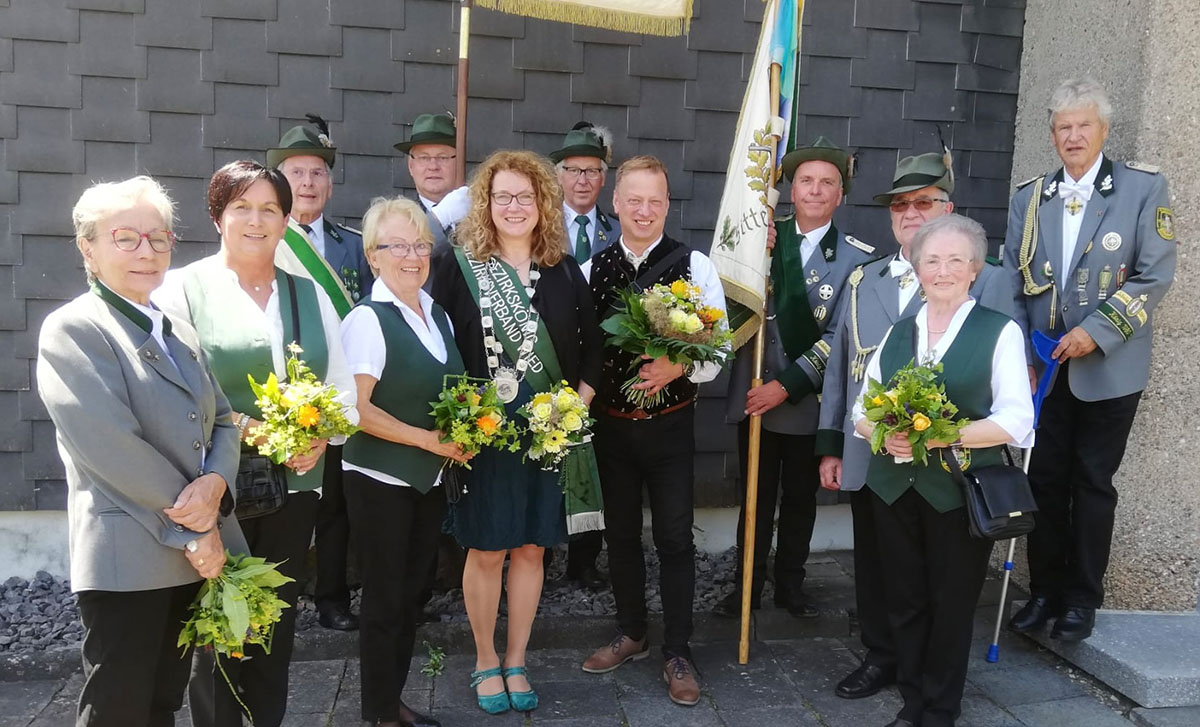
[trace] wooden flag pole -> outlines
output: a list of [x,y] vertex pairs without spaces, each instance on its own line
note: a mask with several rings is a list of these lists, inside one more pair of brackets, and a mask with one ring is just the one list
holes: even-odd
[[459,186],[466,183],[466,138],[469,56],[470,18],[472,0],[461,0],[459,56],[457,82],[457,97],[455,125],[456,129],[456,179]]
[[[761,415],[752,415],[749,420],[748,444],[747,453],[746,492],[743,507],[744,534],[741,553],[743,567],[741,615],[738,662],[743,665],[749,663],[750,623],[757,511],[759,462],[762,425]],[[766,307],[759,316],[759,327],[754,339],[752,388],[762,385],[765,344]],[[770,70],[770,85],[772,116],[779,116],[781,66],[773,63]],[[772,147],[770,163],[772,190],[778,178],[778,168],[775,147]],[[774,209],[768,206],[768,224],[773,224]],[[768,248],[768,258],[772,254]]]

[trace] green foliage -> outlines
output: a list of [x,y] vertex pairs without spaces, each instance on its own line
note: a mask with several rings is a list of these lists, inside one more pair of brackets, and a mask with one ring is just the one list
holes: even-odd
[[423,641],[423,645],[427,648],[428,659],[425,665],[422,666],[421,673],[426,676],[433,677],[442,676],[445,666],[444,662],[446,654],[442,648],[433,646],[427,641]]
[[868,379],[867,391],[862,400],[866,418],[875,424],[870,441],[872,451],[877,454],[882,451],[886,438],[897,433],[905,433],[913,450],[913,461],[925,466],[930,442],[950,443],[958,439],[961,430],[969,421],[964,418],[955,418],[959,409],[946,397],[944,384],[941,380],[942,363],[918,365],[911,361],[893,375],[887,386],[874,379]]
[[272,371],[264,383],[258,383],[248,374],[249,383],[256,397],[256,404],[262,412],[262,424],[247,431],[249,439],[266,438],[258,447],[259,454],[270,457],[276,464],[282,464],[294,456],[307,452],[314,440],[350,435],[360,430],[346,418],[347,407],[337,400],[339,393],[334,386],[320,382],[299,355],[303,350],[293,342],[288,347],[289,356],[286,363],[288,381],[280,383]]
[[[439,441],[456,443],[467,453],[478,453],[484,446],[516,453],[520,448],[520,432],[514,423],[507,418],[503,403],[499,400],[494,382],[486,379],[446,375],[444,379],[444,386],[436,401],[431,402],[431,413],[435,420],[435,426],[443,433]],[[464,462],[463,467],[470,469],[470,465]]]
[[570,447],[585,442],[591,435],[590,429],[594,422],[588,415],[588,408],[579,395],[565,380],[553,385],[550,391],[535,394],[530,401],[519,409],[517,413],[529,420],[527,430],[533,437],[525,458],[541,462],[544,469],[556,470],[569,453]]
[[219,576],[204,583],[190,608],[189,617],[180,633],[178,647],[211,648],[219,654],[235,658],[242,658],[247,644],[259,644],[269,653],[275,625],[280,619],[283,609],[291,606],[276,596],[276,588],[294,580],[278,572],[276,564],[250,556],[233,556],[226,551],[226,563]]

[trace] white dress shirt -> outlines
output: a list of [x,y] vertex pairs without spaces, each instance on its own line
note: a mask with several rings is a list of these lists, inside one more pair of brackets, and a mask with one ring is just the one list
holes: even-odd
[[[1065,290],[1069,285],[1070,266],[1083,219],[1087,212],[1089,198],[1077,197],[1084,207],[1076,214],[1071,214],[1065,207],[1071,197],[1060,197],[1059,204],[1064,205],[1062,220],[1062,240],[1063,254],[1061,272],[1055,276],[1061,290]],[[1075,180],[1064,167],[1064,182],[1077,183],[1089,188],[1094,186],[1104,155],[1099,155],[1093,165],[1083,176],[1080,180]]]
[[[1024,340],[1019,326],[1010,319],[1002,330],[993,353],[991,369],[991,383],[992,403],[990,413],[985,419],[995,423],[1008,434],[1018,448],[1032,448],[1034,439],[1034,413],[1027,371]],[[946,331],[931,351],[928,345],[928,305],[923,305],[917,315],[918,341],[917,361],[940,362],[958,334],[968,315],[977,302],[969,297],[955,313]],[[871,379],[882,381],[879,358],[891,334],[890,328],[871,357],[863,383],[854,403],[853,419],[856,423],[866,415],[861,401]],[[856,429],[855,436],[864,438]]]
[[[360,305],[351,310],[341,325],[341,336],[351,374],[365,374],[379,381],[386,363],[387,353],[386,343],[377,314],[371,307]],[[448,357],[448,352],[439,328],[432,315],[433,298],[422,289],[418,293],[423,319],[410,307],[395,296],[382,279],[377,278],[372,285],[370,297],[372,301],[390,304],[396,307],[428,353],[444,365]],[[410,487],[409,483],[386,473],[350,463],[343,459],[342,470],[357,471],[385,484]],[[440,475],[435,485],[440,483]]]
[[795,223],[796,231],[799,236],[801,236],[800,249],[802,265],[807,265],[808,261],[812,254],[818,247],[821,241],[828,232],[832,224],[832,219],[819,227],[805,234],[800,228],[798,222]]
[[[564,222],[566,227],[568,248],[573,257],[575,254],[575,246],[578,235],[579,225],[576,219],[580,214],[564,202],[563,207]],[[596,226],[598,223],[596,206],[594,205],[584,216],[588,218],[587,234],[590,242],[595,239]],[[592,254],[596,252],[593,245]]]
[[[286,347],[276,280],[271,280],[271,294],[265,309],[259,308],[241,286],[236,272],[226,267],[215,254],[194,264],[204,266],[206,294],[210,296],[241,296],[248,299],[247,313],[258,317],[253,323],[266,331],[271,352],[274,372],[281,380],[286,374]],[[340,334],[341,320],[324,290],[313,283],[318,304],[327,350],[327,369],[324,382],[333,386],[338,392],[337,400],[346,408],[345,415],[352,424],[358,424],[358,413],[356,408],[357,392],[354,380],[347,367]],[[162,286],[151,295],[156,304],[186,320],[190,320],[189,310],[180,270],[168,270]],[[345,436],[331,438],[330,444],[339,445],[345,443]]]
[[325,237],[323,215],[317,217],[314,221],[305,224],[311,228],[311,232],[306,233],[317,252],[322,258],[326,258],[326,241]]
[[[696,250],[692,250],[689,261],[691,281],[702,289],[702,303],[708,307],[717,308],[722,311],[722,320],[728,321],[723,285],[717,270],[708,256]],[[715,362],[696,363],[695,369],[689,379],[692,383],[699,384],[711,381],[720,373],[722,366]],[[618,244],[626,258],[633,263],[636,271],[639,267],[662,240],[661,236],[644,251],[640,256],[636,256],[626,247],[622,236]],[[588,260],[581,267],[584,276],[590,281],[592,261]]]

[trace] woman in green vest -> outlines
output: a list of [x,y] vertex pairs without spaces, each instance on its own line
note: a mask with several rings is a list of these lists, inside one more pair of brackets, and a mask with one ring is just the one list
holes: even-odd
[[[992,542],[970,537],[963,496],[942,458],[956,456],[964,469],[1000,464],[1004,445],[1031,446],[1034,415],[1025,359],[1025,345],[1018,325],[1007,316],[976,304],[967,291],[986,261],[987,237],[980,224],[955,213],[927,222],[915,235],[911,244],[912,261],[927,301],[916,316],[898,320],[885,336],[868,367],[868,378],[885,382],[910,361],[942,363],[946,394],[968,421],[956,443],[933,443],[926,466],[907,461],[913,452],[904,433],[887,438],[884,451],[872,456],[866,482],[872,493],[883,564],[888,613],[898,652],[898,683],[904,706],[889,727],[941,727],[953,725],[960,711],[972,635],[972,620],[985,577]],[[868,440],[875,426],[865,418],[860,396],[854,411],[857,433]]]
[[412,656],[422,596],[435,561],[445,501],[440,485],[442,465],[449,459],[464,463],[469,458],[456,443],[442,443],[429,407],[443,389],[443,376],[465,373],[447,313],[421,288],[428,277],[433,240],[425,213],[417,203],[403,198],[376,198],[362,219],[365,256],[376,277],[368,297],[349,313],[340,329],[349,368],[356,381],[361,430],[350,438],[344,448],[342,463],[349,518],[358,539],[359,573],[362,580],[360,615],[361,706],[363,720],[388,727],[437,726],[439,722],[408,707],[401,699]]
[[[292,200],[290,187],[283,174],[252,161],[235,161],[215,172],[208,187],[208,211],[222,239],[219,252],[170,273],[154,298],[165,310],[188,321],[196,330],[214,374],[230,402],[233,419],[244,441],[247,430],[258,425],[260,413],[246,375],[262,382],[272,372],[284,379],[287,344],[297,341],[303,350],[302,356],[317,377],[337,388],[351,422],[357,422],[354,381],[347,369],[340,336],[340,319],[326,293],[307,278],[291,276],[274,265],[275,248],[284,234]],[[278,589],[279,597],[294,607],[283,610],[269,654],[258,648],[248,649],[249,660],[223,662],[225,668],[257,727],[278,727],[285,713],[298,596],[315,523],[326,441],[317,441],[309,451],[285,462],[289,494],[282,510],[240,522],[252,554],[281,564],[279,571],[297,580]],[[189,693],[193,722],[198,727],[241,727],[242,710],[209,654],[198,651]]]
[[[589,403],[600,376],[603,346],[589,286],[575,260],[565,252],[560,185],[546,160],[529,151],[499,151],[488,158],[474,173],[470,185],[471,212],[456,230],[461,248],[444,250],[435,259],[431,290],[454,324],[456,340],[470,376],[493,379],[510,417],[537,392],[546,391],[557,381],[567,381]],[[533,710],[539,701],[526,676],[525,655],[543,583],[543,549],[567,541],[564,491],[557,472],[544,471],[536,461],[525,461],[522,454],[486,449],[474,460],[467,492],[449,509],[452,534],[468,550],[463,577],[464,598],[476,645],[476,670],[471,679],[480,708],[490,713]],[[495,649],[494,637],[506,555],[508,622],[506,651],[502,662]]]

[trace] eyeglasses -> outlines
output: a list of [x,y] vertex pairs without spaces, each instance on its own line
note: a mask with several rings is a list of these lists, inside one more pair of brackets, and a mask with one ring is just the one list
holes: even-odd
[[918,263],[918,267],[936,270],[944,268],[953,273],[958,273],[964,271],[973,260],[957,257],[953,257],[944,259],[936,257],[931,257],[923,260]]
[[329,170],[323,167],[320,167],[307,170],[300,168],[293,168],[284,173],[289,179],[302,180],[309,176],[316,181],[319,181],[330,177]]
[[420,155],[411,155],[411,159],[419,165],[424,166],[428,166],[436,163],[438,166],[448,164],[456,158],[456,154],[442,154],[436,155],[422,154]]
[[407,257],[411,254],[415,254],[418,257],[429,257],[433,249],[433,245],[425,242],[419,242],[415,243],[400,243],[380,244],[375,247],[380,251],[387,251],[393,258],[402,258]]
[[564,166],[562,169],[568,177],[576,179],[583,176],[590,181],[595,181],[600,179],[604,172],[603,168],[597,167],[584,168],[568,166]]
[[165,230],[156,230],[149,233],[141,233],[132,228],[118,227],[110,231],[115,246],[120,250],[127,252],[134,252],[140,247],[142,238],[147,240],[154,252],[163,253],[170,252],[175,245],[176,237],[173,232]]
[[532,192],[527,192],[514,195],[510,193],[501,192],[491,194],[492,201],[498,205],[505,206],[510,204],[515,200],[521,207],[530,207],[534,205],[536,201],[536,195]]
[[921,212],[929,211],[932,207],[934,203],[946,203],[950,200],[945,199],[921,197],[916,199],[906,200],[894,200],[889,204],[889,208],[892,213],[904,213],[911,206]]

